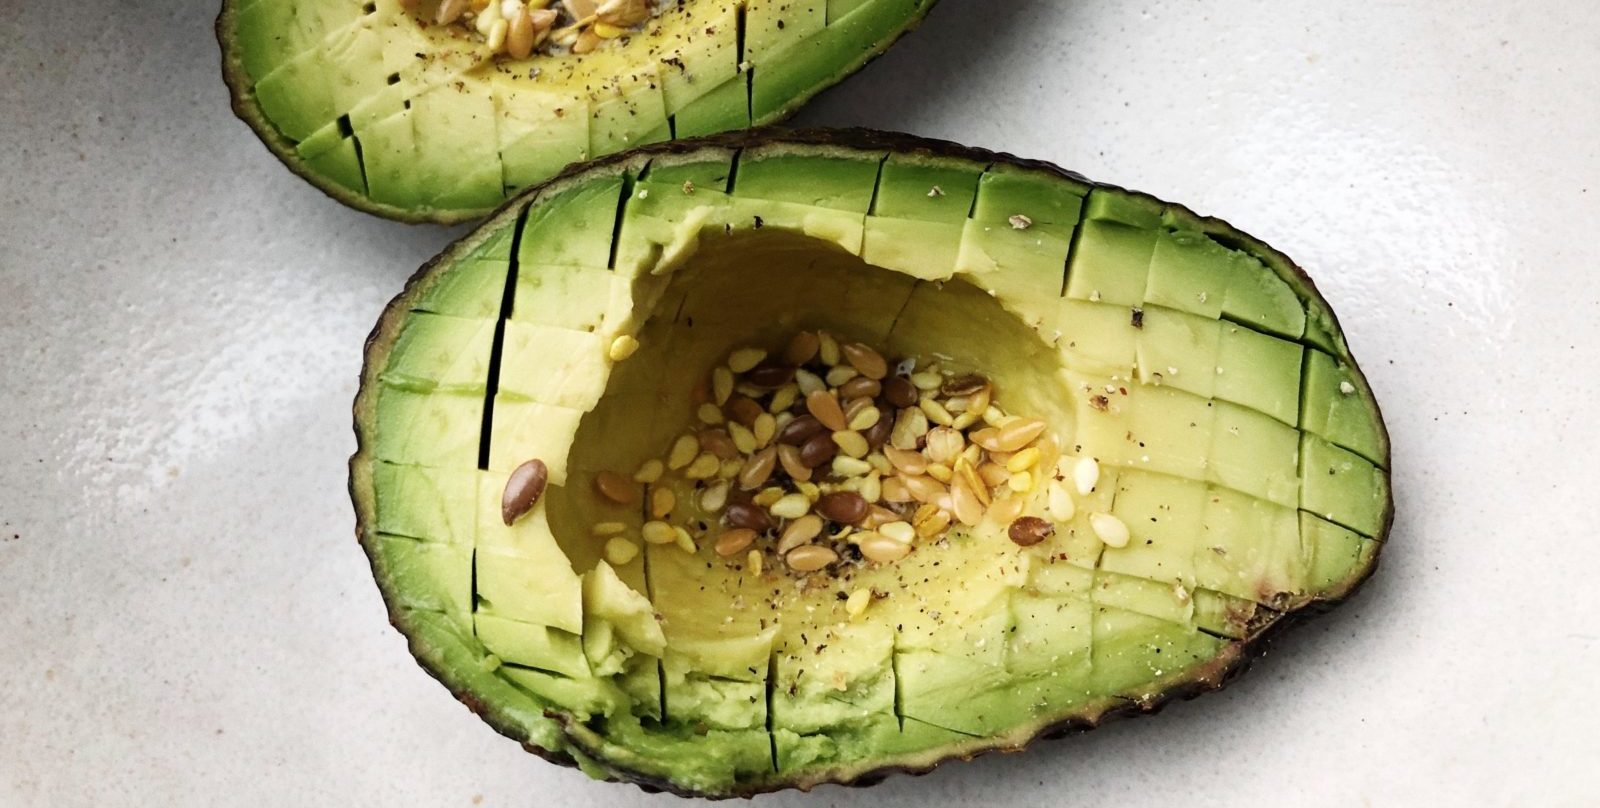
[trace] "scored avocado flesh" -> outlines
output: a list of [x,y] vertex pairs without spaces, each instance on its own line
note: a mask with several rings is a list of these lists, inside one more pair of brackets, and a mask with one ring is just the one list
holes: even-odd
[[216,26],[235,109],[286,165],[344,203],[395,219],[452,222],[481,218],[521,188],[544,181],[569,164],[644,144],[778,121],[882,51],[921,19],[935,0],[693,0],[669,4],[641,27],[589,53],[540,53],[519,61],[494,52],[482,37],[467,36],[456,26],[421,22],[397,0],[226,0]]
[[[925,769],[943,759],[1021,745],[1056,726],[1092,726],[1111,713],[1152,709],[1170,696],[1217,688],[1267,631],[1302,610],[1341,599],[1371,572],[1390,518],[1386,437],[1374,402],[1323,300],[1284,257],[1212,219],[1031,164],[917,139],[851,133],[745,136],[659,148],[600,164],[530,193],[430,265],[389,308],[374,334],[356,414],[362,449],[352,461],[352,487],[373,568],[394,616],[422,663],[505,734],[596,775],[717,796],[856,779],[885,768]],[[927,357],[990,377],[1011,412],[1046,420],[1066,455],[1096,458],[1099,479],[1046,541],[1022,548],[994,524],[955,533],[889,565],[862,565],[845,578],[798,576],[774,563],[757,575],[715,554],[712,525],[691,554],[674,544],[649,544],[628,563],[608,564],[594,525],[618,522],[637,541],[649,497],[622,506],[596,492],[594,478],[658,459],[696,419],[695,387],[738,346],[778,347],[798,329],[822,329],[893,355]],[[548,464],[551,485],[534,509],[508,528],[499,502],[509,472],[532,457]],[[1108,548],[1091,525],[1095,514],[1113,515],[1131,534],[1125,546]],[[844,596],[862,587],[884,595],[852,620]],[[1044,488],[1036,489],[1026,511],[1050,519]],[[623,335],[640,347],[620,363],[610,356]]]

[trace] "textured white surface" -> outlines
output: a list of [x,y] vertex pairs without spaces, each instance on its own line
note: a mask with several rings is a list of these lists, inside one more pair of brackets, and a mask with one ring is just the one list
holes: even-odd
[[[1393,431],[1399,516],[1380,574],[1348,607],[1293,632],[1231,690],[1085,736],[859,791],[764,797],[760,805],[1600,805],[1593,673],[1600,668],[1600,544],[1593,531],[1600,294],[1592,236],[1600,219],[1600,9],[1571,0],[1425,2],[945,0],[919,34],[802,114],[802,122],[899,128],[1042,158],[1224,217],[1293,255],[1319,280],[1372,379]],[[538,762],[482,725],[412,663],[386,619],[353,535],[343,476],[362,340],[383,303],[453,232],[392,224],[341,208],[282,169],[228,110],[205,2],[146,0],[107,14],[102,3],[22,1],[0,14],[0,477],[0,805],[676,805]]]

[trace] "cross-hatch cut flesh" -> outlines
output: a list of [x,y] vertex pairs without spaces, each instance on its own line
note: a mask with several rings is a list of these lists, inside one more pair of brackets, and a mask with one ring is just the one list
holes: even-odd
[[425,665],[504,733],[594,774],[714,796],[856,779],[885,768],[924,769],[950,757],[1018,746],[1058,726],[1082,726],[1220,685],[1273,626],[1345,596],[1372,570],[1390,518],[1387,442],[1375,404],[1322,298],[1285,257],[1220,223],[1167,204],[1010,159],[906,138],[853,133],[743,136],[657,149],[591,167],[525,197],[432,263],[387,310],[372,340],[357,413],[362,448],[351,464],[363,540],[394,618]]
[[883,51],[922,19],[935,0],[355,0],[225,0],[217,28],[235,109],[289,167],[346,204],[397,219],[454,222],[481,218],[521,188],[546,180],[568,164],[650,143],[776,122]]

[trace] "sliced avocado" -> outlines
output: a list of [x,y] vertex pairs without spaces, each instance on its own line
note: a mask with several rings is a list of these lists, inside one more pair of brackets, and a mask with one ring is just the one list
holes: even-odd
[[[436,0],[376,0],[364,4],[323,0],[225,0],[215,26],[234,110],[287,166],[339,201],[392,219],[449,223],[481,218],[519,190],[545,181],[572,163],[671,138],[705,135],[778,121],[882,52],[921,21],[935,0],[691,0],[654,4],[656,13],[639,25],[582,53],[552,31],[553,46],[519,59],[491,48],[488,23],[474,22],[482,11],[473,3],[460,24],[433,24]],[[582,25],[574,18],[596,4],[558,2],[529,4],[562,12],[556,26]]]
[[[1221,686],[1279,625],[1348,596],[1375,568],[1392,512],[1383,420],[1325,302],[1289,259],[1218,221],[1034,163],[897,135],[852,132],[744,134],[647,148],[532,189],[421,271],[385,312],[367,348],[350,479],[362,540],[393,618],[422,664],[503,733],[590,774],[704,797],[869,779],[1002,748]],[[857,428],[822,437],[838,453],[802,473],[778,460],[782,428],[810,412],[800,386],[834,398]],[[793,51],[810,29],[879,12],[876,1],[796,5],[796,32],[764,21],[758,50]],[[541,496],[505,516],[503,499],[532,459],[545,463]],[[856,495],[877,505],[858,520],[824,503],[821,495]]]

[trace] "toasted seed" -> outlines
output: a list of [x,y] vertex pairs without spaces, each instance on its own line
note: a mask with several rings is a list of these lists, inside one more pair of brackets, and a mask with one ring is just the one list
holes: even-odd
[[718,481],[708,486],[701,492],[699,502],[701,509],[713,513],[721,510],[727,504],[730,487],[728,481]]
[[1031,468],[1040,460],[1041,452],[1037,447],[1030,447],[1014,453],[1005,463],[1005,468],[1012,472],[1021,472]]
[[1098,462],[1093,457],[1085,456],[1078,459],[1073,467],[1072,474],[1075,487],[1080,495],[1085,496],[1093,492],[1098,485],[1100,474],[1100,468]]
[[777,461],[777,448],[770,447],[751,455],[743,465],[737,477],[740,488],[744,490],[755,490],[766,484],[775,470]]
[[752,549],[747,552],[746,564],[749,571],[753,574],[758,576],[763,573],[764,563],[764,557],[760,551],[755,549]]
[[831,549],[820,545],[810,544],[795,549],[786,554],[785,560],[789,567],[798,572],[813,572],[821,570],[838,560],[838,554]]
[[889,443],[896,448],[908,451],[918,449],[920,440],[929,432],[929,423],[925,414],[919,408],[911,407],[900,411],[890,435]]
[[1019,546],[1027,547],[1037,545],[1055,533],[1055,527],[1050,522],[1035,516],[1022,516],[1011,522],[1007,532],[1010,539]]
[[984,512],[984,507],[964,479],[958,477],[952,484],[950,489],[955,517],[964,524],[970,526],[978,524],[982,519]]
[[771,443],[777,433],[777,426],[775,417],[768,413],[763,413],[756,418],[754,423],[751,427],[752,433],[759,447],[766,447]]
[[702,453],[683,471],[685,477],[692,480],[704,480],[717,476],[721,469],[721,463],[715,455],[708,453]]
[[784,351],[783,358],[786,363],[795,366],[804,365],[816,356],[820,347],[820,341],[816,333],[808,331],[802,331],[796,333],[790,340]]
[[969,436],[973,443],[989,451],[996,452],[1001,451],[999,442],[1000,432],[999,428],[991,427],[972,432]]
[[902,478],[898,477],[890,477],[883,480],[881,486],[881,498],[885,501],[893,503],[903,503],[912,501],[912,497]]
[[1048,509],[1051,517],[1058,522],[1066,522],[1072,519],[1076,511],[1076,506],[1069,491],[1061,482],[1052,480],[1049,485],[1048,496]]
[[891,446],[884,449],[884,454],[892,465],[899,471],[912,476],[923,474],[926,470],[929,458],[918,452],[903,450]]
[[811,505],[810,501],[802,494],[797,493],[786,495],[781,498],[768,509],[773,516],[785,519],[795,519],[805,515],[809,512]]
[[730,480],[735,479],[743,468],[743,460],[736,458],[721,461],[717,475],[717,477],[723,480]]
[[806,403],[807,409],[817,420],[831,431],[842,431],[848,429],[848,424],[838,400],[831,394],[823,391],[817,391],[807,396]]
[[542,460],[532,459],[521,464],[508,476],[502,497],[502,518],[505,524],[509,526],[531,510],[545,491],[548,483],[548,468]]
[[720,429],[703,429],[699,434],[699,445],[701,449],[715,456],[720,460],[737,459],[740,455],[738,448],[726,430]]
[[726,420],[721,408],[710,402],[700,404],[696,411],[697,417],[702,423],[709,425],[720,425]]
[[997,427],[1003,425],[1008,419],[1004,412],[993,404],[984,411],[982,420],[990,426]]
[[639,554],[639,547],[633,542],[620,536],[611,538],[604,546],[603,553],[607,562],[615,566],[623,566],[634,560]]
[[805,444],[808,440],[815,436],[830,431],[814,416],[808,414],[797,417],[779,429],[776,440],[780,443],[798,446]]
[[879,419],[863,431],[863,435],[872,449],[879,449],[887,444],[894,425],[889,418],[880,415]]
[[783,488],[775,486],[770,486],[763,489],[753,496],[751,500],[754,504],[763,508],[769,507],[783,497],[787,493]]
[[971,396],[988,387],[990,381],[981,374],[970,373],[952,377],[943,381],[939,388],[941,393],[946,396]]
[[1019,493],[1027,493],[1032,490],[1034,482],[1032,474],[1027,471],[1012,473],[1008,481],[1008,485],[1012,491]]
[[676,439],[669,453],[667,463],[668,468],[676,470],[686,467],[693,461],[700,451],[701,446],[699,438],[693,435],[683,435]]
[[798,398],[799,390],[797,383],[792,382],[784,385],[775,391],[767,406],[767,411],[775,415],[790,409]]
[[821,533],[824,526],[822,518],[814,514],[806,514],[791,521],[781,534],[778,541],[777,550],[778,554],[785,554],[795,548],[808,543],[815,539]]
[[486,46],[492,52],[497,53],[506,47],[511,24],[505,19],[496,19],[491,24],[486,39]]
[[794,446],[786,444],[778,444],[776,448],[779,462],[784,470],[790,477],[798,482],[809,481],[812,475],[812,470],[803,463],[800,450]]
[[916,388],[907,378],[896,376],[884,380],[881,384],[882,394],[889,404],[898,408],[908,407],[917,403],[919,396]]
[[641,536],[647,543],[661,545],[673,543],[678,539],[672,526],[663,521],[655,520],[645,523],[641,529]]
[[991,503],[988,487],[977,473],[975,468],[967,458],[963,457],[957,461],[954,467],[955,476],[963,481],[968,489],[975,495],[983,506],[987,507]]
[[870,379],[881,380],[887,375],[888,369],[887,362],[879,352],[862,343],[851,343],[842,346],[842,353],[847,362],[859,372]]
[[830,433],[824,432],[813,436],[800,447],[799,454],[801,463],[809,468],[815,468],[833,459],[838,454],[838,447]]
[[796,487],[800,493],[804,494],[810,502],[814,503],[821,495],[821,490],[819,486],[813,483],[807,482],[797,482]]
[[815,392],[825,390],[828,386],[823,378],[805,369],[798,369],[796,373],[796,383],[800,393],[807,396]]
[[824,378],[827,384],[832,387],[839,387],[858,376],[859,372],[852,367],[847,365],[840,365],[829,369]]
[[979,463],[983,462],[984,450],[979,446],[975,444],[969,444],[961,453],[960,457],[964,459],[969,463],[975,466]]
[[875,470],[863,478],[858,493],[869,502],[876,503],[882,498],[882,476]]
[[663,518],[671,513],[677,506],[676,496],[670,488],[656,487],[651,490],[651,503],[650,512],[652,517],[658,519]]
[[724,513],[724,522],[733,527],[746,528],[757,531],[765,531],[773,526],[771,518],[764,509],[752,503],[734,503],[728,505]]
[[965,438],[961,432],[947,426],[941,426],[930,430],[927,434],[925,453],[930,460],[937,463],[949,464],[960,455],[966,444]]
[[1010,474],[1003,465],[993,462],[985,462],[977,468],[978,475],[987,486],[996,487],[1007,483],[1010,478]]
[[925,503],[936,503],[941,496],[948,492],[943,484],[928,476],[902,476],[906,489],[915,500]]
[[833,432],[831,438],[840,450],[851,457],[862,458],[868,454],[870,447],[865,438],[858,432],[847,430]]
[[534,18],[529,8],[522,8],[510,19],[506,42],[508,54],[515,59],[527,59],[531,54],[534,46],[537,32]]
[[1097,537],[1108,546],[1114,548],[1121,548],[1128,545],[1130,538],[1130,533],[1126,524],[1116,516],[1105,513],[1092,513],[1089,517],[1090,525]]
[[845,491],[826,494],[819,498],[815,505],[816,513],[833,522],[853,525],[865,518],[869,511],[869,503],[858,493]]
[[620,362],[632,356],[640,346],[639,341],[631,335],[620,335],[613,340],[609,348],[608,355],[613,361]]
[[864,476],[872,470],[871,464],[864,460],[843,455],[835,457],[832,462],[831,467],[833,474],[838,477],[844,478]]
[[639,500],[640,492],[637,486],[630,480],[617,473],[608,470],[597,473],[594,479],[595,489],[606,498],[618,504],[632,504]]
[[794,379],[796,374],[796,368],[786,365],[768,362],[760,365],[750,371],[745,377],[749,383],[761,388],[772,390],[776,390]]
[[946,408],[933,398],[925,397],[919,401],[919,407],[927,416],[929,421],[939,425],[948,426],[953,423],[954,417]]
[[910,375],[910,382],[921,392],[936,391],[942,386],[943,378],[936,370],[927,369]]
[[846,399],[866,398],[870,399],[879,395],[882,389],[882,382],[865,376],[859,376],[848,381],[840,386],[839,395]]
[[621,533],[626,529],[626,525],[621,522],[603,522],[594,524],[591,530],[592,535],[599,537],[606,537],[616,535]]
[[841,389],[840,398],[845,420],[849,422],[866,409],[874,406],[873,399],[866,397],[844,397]]
[[845,607],[847,613],[851,619],[860,618],[871,604],[873,595],[870,588],[862,588],[854,591],[846,598]]
[[849,428],[854,431],[863,432],[879,423],[883,414],[877,407],[868,405],[862,408],[848,420]]
[[916,531],[911,523],[901,520],[896,520],[879,526],[876,532],[906,544],[912,543],[916,537]]
[[720,406],[726,404],[733,391],[735,380],[732,372],[728,368],[719,366],[713,369],[711,378],[712,382],[713,402]]
[[1047,426],[1043,420],[1026,418],[1010,422],[999,428],[999,433],[996,441],[1000,450],[1012,452],[1019,451],[1041,435]]
[[894,467],[884,455],[881,451],[874,451],[867,456],[866,460],[873,469],[877,471],[880,475],[887,475],[895,473]]
[[997,523],[1003,524],[1011,522],[1020,516],[1025,506],[1023,499],[1018,496],[1008,496],[993,501],[985,515],[985,518]]
[[658,481],[664,472],[666,466],[660,459],[651,459],[645,461],[633,475],[633,479],[637,482],[647,484],[652,484]]
[[907,544],[877,533],[858,534],[856,544],[863,557],[877,563],[890,563],[901,560],[911,553],[912,546]]
[[468,8],[468,0],[442,0],[436,11],[435,22],[439,25],[448,25],[457,21]]
[[766,358],[767,352],[760,348],[746,347],[735,350],[729,355],[727,365],[735,373],[744,373],[756,367],[762,360]]
[[728,557],[735,555],[744,551],[752,545],[757,536],[756,531],[746,528],[735,528],[722,532],[716,539],[713,546],[715,551],[719,556]]
[[825,365],[832,366],[838,365],[840,361],[840,346],[836,339],[826,331],[818,332],[819,342],[819,357]]
[[673,528],[675,539],[675,544],[682,550],[687,553],[692,555],[696,553],[698,549],[693,538],[684,527],[678,526]]
[[753,454],[758,448],[756,439],[752,430],[737,422],[730,422],[727,426],[727,430],[734,445],[741,454]]
[[949,465],[942,463],[932,463],[927,466],[926,474],[939,482],[947,484],[953,479],[954,473],[953,469]]
[[[925,516],[921,516],[912,520],[917,531],[917,535],[924,539],[929,539],[945,531],[951,524],[953,517],[947,510],[930,505],[924,505],[928,510]],[[919,508],[919,514],[923,513]]]

